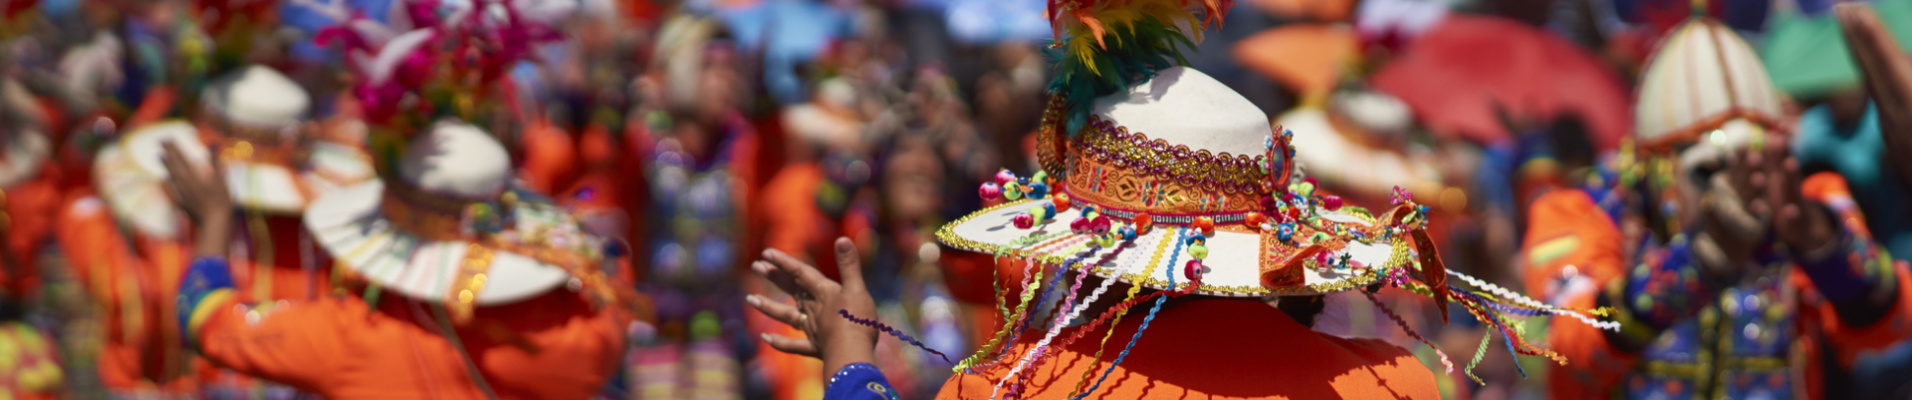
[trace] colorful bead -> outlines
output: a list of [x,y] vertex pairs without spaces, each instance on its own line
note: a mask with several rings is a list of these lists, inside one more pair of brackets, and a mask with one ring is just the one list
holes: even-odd
[[1067,210],[1071,207],[1071,201],[1069,196],[1065,193],[1057,193],[1051,198],[1054,209],[1058,211]]
[[1118,229],[1118,232],[1124,241],[1131,241],[1136,239],[1139,233],[1132,227],[1125,226]]
[[1275,230],[1278,239],[1283,242],[1291,242],[1296,229],[1294,222],[1285,222],[1278,225]]
[[1205,236],[1211,236],[1214,234],[1215,224],[1211,218],[1207,217],[1196,217],[1191,224],[1192,227],[1198,230]]
[[1040,221],[1047,221],[1054,215],[1042,207],[1033,207],[1028,211],[1033,220]]
[[1343,201],[1339,196],[1329,195],[1323,197],[1321,200],[1323,207],[1331,211],[1336,211],[1343,207]]
[[1035,200],[1040,200],[1046,198],[1048,193],[1048,185],[1038,182],[1030,184],[1029,197]]
[[1199,233],[1195,233],[1188,236],[1183,240],[1185,245],[1205,244],[1206,240],[1206,236]]
[[1033,227],[1035,222],[1033,217],[1027,214],[1021,214],[1023,215],[1018,215],[1012,218],[1012,221],[1015,226],[1020,229],[1029,229]]
[[1016,182],[1010,182],[1002,186],[1002,192],[1008,200],[1018,200],[1023,194],[1022,188],[1020,184]]
[[1110,218],[1106,216],[1098,216],[1089,222],[1088,229],[1095,234],[1102,235],[1107,234],[1112,227],[1112,222]]
[[1012,172],[1006,169],[1001,169],[995,176],[995,183],[999,186],[1006,186],[1007,184],[1016,180],[1016,178]]
[[985,201],[998,199],[1003,193],[1001,186],[992,182],[983,183],[979,189],[979,196]]
[[1050,178],[1049,174],[1045,171],[1039,170],[1030,177],[1029,182],[1036,183],[1041,183],[1045,184],[1050,182]]
[[1209,249],[1203,244],[1196,244],[1194,245],[1188,246],[1189,255],[1194,259],[1198,260],[1205,259],[1209,253]]
[[1079,218],[1070,222],[1070,229],[1072,233],[1079,234],[1084,234],[1088,232],[1089,220],[1085,218]]
[[1040,207],[1046,211],[1048,216],[1052,218],[1060,214],[1059,213],[1055,205],[1049,203],[1045,203]]
[[1147,233],[1153,225],[1153,219],[1149,214],[1143,213],[1144,214],[1139,214],[1132,218],[1132,221],[1135,226],[1138,233]]

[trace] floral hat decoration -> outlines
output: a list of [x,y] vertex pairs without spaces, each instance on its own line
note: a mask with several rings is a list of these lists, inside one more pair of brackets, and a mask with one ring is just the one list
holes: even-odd
[[[1139,305],[1152,303],[1151,317],[1168,298],[1182,296],[1249,297],[1320,295],[1356,289],[1370,298],[1382,287],[1400,288],[1428,296],[1444,311],[1453,303],[1503,334],[1516,352],[1564,361],[1559,355],[1522,340],[1514,329],[1518,316],[1564,315],[1609,328],[1614,324],[1593,319],[1600,311],[1556,308],[1462,274],[1446,270],[1425,228],[1427,208],[1398,188],[1389,207],[1376,213],[1315,192],[1313,181],[1296,174],[1294,132],[1268,127],[1269,118],[1243,97],[1204,73],[1181,65],[1180,47],[1193,45],[1201,29],[1221,21],[1228,1],[1138,0],[1056,0],[1047,11],[1057,35],[1055,77],[1038,137],[1038,160],[1043,170],[1024,177],[1004,171],[978,189],[982,198],[1003,203],[970,214],[938,229],[937,240],[951,247],[1027,261],[1019,299],[1003,299],[1004,327],[972,356],[954,363],[959,374],[1008,367],[997,387],[1014,398],[1028,382],[1026,374],[1061,349]],[[1103,295],[1125,297],[1100,316],[1081,313]],[[1053,320],[1034,317],[1049,306],[1030,307],[1031,300],[1059,295]],[[1005,351],[1010,337],[1039,338],[1027,353]],[[1060,335],[1060,328],[1079,318],[1086,322],[1072,335]],[[1106,293],[1116,281],[1132,285],[1124,295]],[[1088,275],[1107,278],[1090,288],[1082,284]],[[874,321],[847,317],[895,334]]]
[[[343,42],[361,75],[356,92],[370,122],[368,141],[380,179],[336,191],[316,201],[305,213],[305,226],[343,267],[369,283],[368,297],[376,287],[411,298],[445,304],[455,323],[469,321],[475,307],[518,303],[562,287],[577,291],[597,304],[637,309],[634,291],[611,282],[602,269],[604,240],[585,233],[575,216],[546,197],[517,185],[506,148],[481,126],[465,121],[508,103],[509,94],[491,90],[508,66],[527,58],[532,43],[556,38],[550,26],[527,17],[515,2],[491,0],[457,3],[422,0],[403,3],[392,27],[373,23],[359,16],[321,33],[317,40]],[[393,26],[414,26],[400,34]]]

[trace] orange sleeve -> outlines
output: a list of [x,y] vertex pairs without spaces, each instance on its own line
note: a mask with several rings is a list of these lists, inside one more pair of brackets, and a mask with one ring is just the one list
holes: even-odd
[[136,128],[146,124],[157,122],[169,116],[173,110],[178,100],[177,90],[170,85],[151,88],[138,107],[128,119],[125,128]]
[[366,329],[358,325],[367,323],[369,310],[364,308],[348,309],[339,301],[304,301],[278,307],[241,307],[233,297],[212,295],[194,309],[189,328],[201,355],[216,365],[246,375],[265,379],[312,392],[331,384],[327,379],[338,375],[344,362],[352,357],[350,342],[353,330]]
[[[1607,391],[1619,383],[1631,370],[1637,358],[1636,354],[1620,351],[1609,342],[1606,332],[1587,324],[1576,321],[1562,321],[1549,325],[1548,340],[1552,350],[1569,360],[1567,366],[1550,369],[1548,380],[1551,397],[1561,399],[1593,399],[1608,398]],[[1603,292],[1597,290],[1577,292],[1564,300],[1561,306],[1588,309],[1596,307],[1596,298]]]

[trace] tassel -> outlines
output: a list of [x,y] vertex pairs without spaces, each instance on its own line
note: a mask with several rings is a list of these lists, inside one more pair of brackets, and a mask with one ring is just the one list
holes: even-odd
[[1416,249],[1419,253],[1421,274],[1420,280],[1428,285],[1433,293],[1433,298],[1441,314],[1444,325],[1448,322],[1448,297],[1446,281],[1446,270],[1438,254],[1437,248],[1433,243],[1424,228],[1417,228],[1412,231]]

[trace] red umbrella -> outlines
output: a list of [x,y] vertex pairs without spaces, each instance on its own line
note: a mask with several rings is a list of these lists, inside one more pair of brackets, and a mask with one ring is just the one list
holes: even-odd
[[1498,141],[1511,136],[1495,112],[1497,104],[1512,114],[1527,118],[1552,119],[1571,114],[1583,121],[1600,151],[1614,148],[1631,127],[1630,96],[1622,80],[1595,55],[1552,33],[1512,20],[1492,17],[1453,15],[1412,42],[1404,54],[1371,77],[1373,87],[1402,99],[1428,127],[1438,135],[1463,138],[1484,143]]

